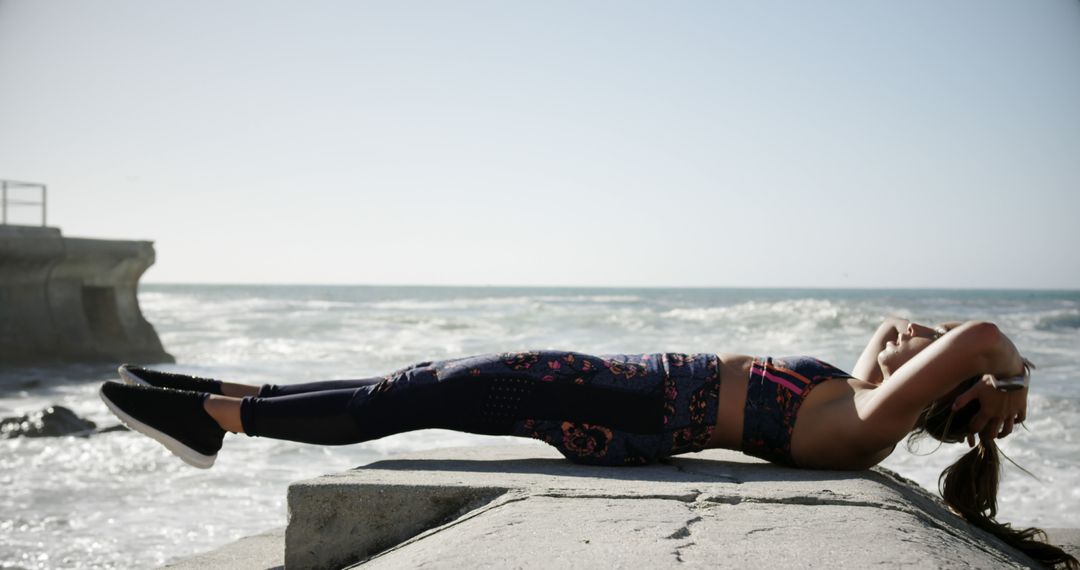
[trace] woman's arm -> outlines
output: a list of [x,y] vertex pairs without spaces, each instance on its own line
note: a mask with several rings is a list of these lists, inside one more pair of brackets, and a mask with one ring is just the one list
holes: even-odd
[[883,379],[883,375],[877,360],[878,355],[885,347],[885,343],[889,340],[895,340],[900,331],[906,328],[910,322],[905,319],[892,317],[885,319],[871,338],[853,368],[852,373],[854,377],[864,380],[873,384],[880,384]]
[[[977,375],[988,374],[1001,377],[1023,374],[1022,359],[1012,342],[992,323],[972,321],[960,325],[916,355],[904,364],[859,407],[859,414],[871,429],[866,434],[881,441],[882,446],[890,445],[900,440],[910,432],[922,410],[931,403],[946,396],[964,381]],[[991,414],[1010,413],[1015,406],[998,406],[995,399]],[[987,394],[988,400],[998,396]]]
[[879,385],[883,379],[883,373],[877,360],[879,354],[884,348],[887,341],[897,341],[900,334],[906,333],[912,336],[932,337],[937,338],[940,330],[950,330],[963,323],[957,322],[949,322],[941,324],[937,329],[917,324],[903,318],[889,317],[882,323],[872,337],[859,358],[853,370],[853,375],[857,378]]

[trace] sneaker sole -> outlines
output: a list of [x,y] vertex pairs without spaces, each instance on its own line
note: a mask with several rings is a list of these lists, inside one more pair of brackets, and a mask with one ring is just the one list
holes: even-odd
[[217,454],[208,456],[198,452],[176,439],[134,418],[126,413],[110,400],[100,389],[98,394],[109,410],[117,416],[128,427],[153,439],[165,446],[168,450],[188,464],[201,469],[209,469],[214,464]]
[[133,385],[152,386],[150,384],[139,377],[129,370],[126,365],[122,365],[117,370],[118,374],[125,384]]

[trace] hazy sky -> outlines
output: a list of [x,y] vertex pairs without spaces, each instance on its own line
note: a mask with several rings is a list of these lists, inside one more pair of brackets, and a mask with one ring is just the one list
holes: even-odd
[[[297,283],[1080,288],[1080,0],[578,2],[361,2],[0,0],[0,177],[49,183],[49,221],[68,235],[155,240],[158,260],[144,281]],[[39,214],[26,208],[13,217],[32,224]]]

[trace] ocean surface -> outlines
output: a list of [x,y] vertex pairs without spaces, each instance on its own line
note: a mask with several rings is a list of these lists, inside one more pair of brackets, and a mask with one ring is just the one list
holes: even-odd
[[[1008,465],[1001,486],[999,519],[1019,525],[1080,528],[1080,312],[1080,292],[915,290],[635,289],[143,285],[139,295],[142,310],[178,363],[160,368],[257,384],[375,376],[417,361],[518,349],[569,349],[588,353],[713,352],[778,355],[810,354],[848,370],[883,317],[896,315],[927,323],[980,318],[996,322],[1038,367],[1032,379],[1027,426],[1003,441],[1002,449],[1037,478]],[[285,491],[289,482],[362,465],[398,452],[450,446],[516,443],[542,445],[521,440],[426,430],[352,446],[322,447],[229,434],[214,469],[203,471],[187,466],[151,439],[129,431],[77,437],[0,440],[0,568],[152,568],[286,523]],[[0,417],[15,416],[60,403],[105,427],[117,423],[97,397],[98,383],[115,377],[113,367],[66,367],[10,370],[0,372]],[[967,448],[925,441],[912,453],[900,445],[884,465],[933,490],[941,471]]]

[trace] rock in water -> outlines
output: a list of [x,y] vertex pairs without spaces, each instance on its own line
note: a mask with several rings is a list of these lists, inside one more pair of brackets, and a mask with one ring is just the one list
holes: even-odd
[[5,439],[17,437],[50,437],[70,435],[88,435],[97,427],[94,422],[81,418],[68,408],[57,405],[19,417],[7,418],[0,420],[0,437]]

